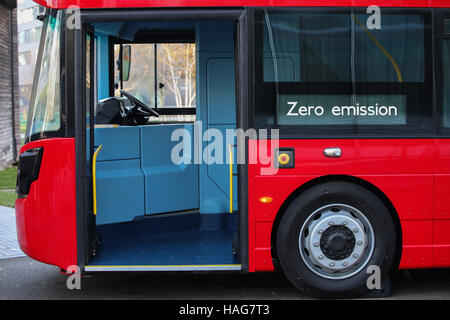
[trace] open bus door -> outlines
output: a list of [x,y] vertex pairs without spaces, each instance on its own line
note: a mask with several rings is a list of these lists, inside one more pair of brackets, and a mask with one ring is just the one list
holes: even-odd
[[[83,99],[86,117],[86,172],[85,177],[86,224],[84,266],[86,271],[245,270],[247,247],[242,238],[241,220],[245,220],[238,208],[238,171],[235,159],[221,164],[205,162],[195,163],[196,151],[202,158],[206,140],[200,143],[200,150],[194,150],[194,140],[199,122],[203,122],[206,130],[211,128],[221,132],[241,126],[241,120],[246,118],[241,108],[245,100],[240,95],[243,68],[238,66],[245,41],[241,29],[244,17],[241,10],[235,10],[231,16],[217,12],[217,17],[194,12],[190,21],[178,21],[172,12],[170,22],[161,22],[162,17],[148,12],[148,20],[131,21],[114,18],[112,22],[96,22],[94,13],[89,18],[89,25],[84,24],[83,37]],[[181,67],[177,91],[186,92],[190,89],[197,97],[181,100],[193,102],[190,106],[174,104],[180,101],[171,97],[170,90],[174,91],[173,66],[167,66],[175,55]],[[182,131],[182,142],[190,152],[190,163],[174,163],[171,152],[181,140],[173,140],[173,132]],[[139,112],[135,118],[109,119],[104,111],[112,104],[119,106],[124,114],[138,108]],[[225,158],[236,157],[235,144],[222,146]],[[186,77],[187,65],[193,73]],[[109,84],[109,90],[105,90],[105,82]],[[136,73],[141,76],[136,83]],[[96,83],[104,83],[100,89]]]

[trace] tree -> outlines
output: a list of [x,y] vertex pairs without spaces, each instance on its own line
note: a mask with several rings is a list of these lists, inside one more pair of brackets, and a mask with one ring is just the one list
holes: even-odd
[[164,82],[175,97],[176,107],[182,107],[191,108],[196,99],[196,65],[195,44],[162,44],[157,47],[163,49],[158,51],[159,68],[158,75]]

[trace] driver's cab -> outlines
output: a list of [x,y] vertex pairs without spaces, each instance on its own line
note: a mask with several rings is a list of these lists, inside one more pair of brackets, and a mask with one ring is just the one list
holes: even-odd
[[90,244],[87,271],[114,270],[241,270],[240,261],[236,243],[238,239],[237,167],[231,159],[235,158],[235,138],[227,139],[227,131],[236,128],[235,21],[187,21],[179,22],[125,21],[91,23],[85,34],[86,90],[88,175],[92,175],[92,213],[88,219]]

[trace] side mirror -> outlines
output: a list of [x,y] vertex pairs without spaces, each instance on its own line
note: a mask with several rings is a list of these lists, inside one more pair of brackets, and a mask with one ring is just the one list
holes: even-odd
[[125,82],[129,80],[131,67],[131,46],[129,45],[124,45],[122,48],[123,52],[122,53],[122,81]]

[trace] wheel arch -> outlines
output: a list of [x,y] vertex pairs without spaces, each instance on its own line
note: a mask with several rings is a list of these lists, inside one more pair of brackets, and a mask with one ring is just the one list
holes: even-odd
[[355,184],[365,188],[377,196],[386,206],[394,223],[396,234],[397,246],[393,266],[393,268],[397,268],[400,262],[402,251],[402,231],[399,217],[397,211],[389,198],[377,187],[368,181],[358,177],[345,175],[328,175],[313,179],[300,186],[287,197],[278,211],[272,226],[271,237],[271,251],[273,264],[276,270],[280,270],[278,262],[278,257],[276,247],[276,237],[279,224],[284,213],[293,200],[312,187],[321,184],[329,182],[347,182]]

